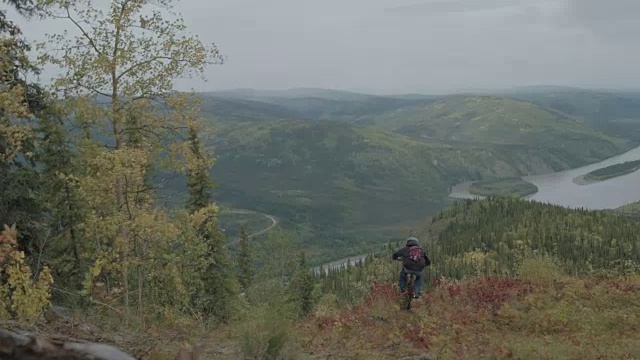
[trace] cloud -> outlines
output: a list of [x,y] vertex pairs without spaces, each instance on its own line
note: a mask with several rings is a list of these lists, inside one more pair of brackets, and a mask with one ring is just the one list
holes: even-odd
[[455,0],[437,0],[433,1],[413,4],[390,7],[385,8],[385,13],[392,14],[417,15],[436,15],[460,13],[468,12],[494,10],[521,5],[522,1],[518,0],[485,0],[481,1]]
[[[523,85],[550,84],[582,86],[640,85],[640,74],[635,70],[640,60],[639,37],[640,0],[324,0],[183,0],[176,3],[176,9],[184,15],[189,31],[198,34],[204,41],[217,43],[228,60],[223,66],[213,66],[207,70],[208,83],[204,84],[190,80],[180,81],[180,87],[202,90],[242,87],[267,88],[318,87],[389,92],[443,92],[469,88],[496,88]],[[24,21],[21,26],[30,40],[41,39],[44,32],[59,32],[64,28],[59,21]]]
[[636,0],[566,0],[563,11],[558,18],[560,24],[569,27],[575,27],[584,29],[589,31],[600,40],[617,44],[624,43],[637,47],[637,39],[640,34],[640,1]]

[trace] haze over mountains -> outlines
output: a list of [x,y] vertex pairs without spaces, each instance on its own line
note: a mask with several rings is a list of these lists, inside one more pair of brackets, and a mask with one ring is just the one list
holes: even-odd
[[212,173],[218,185],[215,199],[227,206],[250,209],[282,218],[282,226],[299,231],[317,261],[360,251],[420,226],[423,220],[445,206],[451,186],[464,181],[547,173],[572,168],[602,160],[635,147],[640,140],[640,92],[610,92],[559,87],[532,87],[486,94],[424,95],[415,94],[375,95],[324,89],[305,88],[285,90],[264,90],[242,89],[202,93],[203,111],[217,132],[210,142],[215,148],[218,159]]

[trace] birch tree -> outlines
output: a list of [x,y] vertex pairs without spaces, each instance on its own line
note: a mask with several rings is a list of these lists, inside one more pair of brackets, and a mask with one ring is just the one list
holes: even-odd
[[177,238],[179,230],[161,210],[154,208],[152,192],[148,182],[149,171],[159,165],[161,159],[167,159],[180,170],[186,171],[183,148],[188,145],[186,138],[190,123],[198,120],[194,97],[174,91],[174,80],[201,76],[208,65],[221,63],[222,59],[215,44],[204,44],[198,37],[187,34],[183,19],[170,10],[176,2],[171,0],[112,0],[107,4],[103,1],[40,0],[37,7],[49,17],[65,21],[72,30],[48,35],[48,41],[40,45],[42,63],[56,66],[61,72],[54,78],[52,91],[63,98],[76,124],[82,131],[78,143],[83,155],[84,175],[80,180],[81,193],[91,210],[82,227],[89,242],[85,243],[83,254],[92,265],[85,286],[89,294],[95,293],[98,285],[104,296],[120,299],[127,310],[130,303],[130,292],[135,294],[139,310],[143,303],[145,273],[153,263],[162,268],[161,255],[153,250],[167,247],[159,242]]

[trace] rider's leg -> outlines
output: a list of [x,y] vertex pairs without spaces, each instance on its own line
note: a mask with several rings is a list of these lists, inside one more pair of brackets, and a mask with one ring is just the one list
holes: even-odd
[[399,290],[402,291],[405,289],[406,285],[406,273],[404,267],[403,267],[399,275]]
[[416,274],[416,286],[415,284],[416,294],[417,296],[421,296],[422,294],[423,280],[423,271],[419,271],[421,272],[415,271],[417,272],[413,272]]

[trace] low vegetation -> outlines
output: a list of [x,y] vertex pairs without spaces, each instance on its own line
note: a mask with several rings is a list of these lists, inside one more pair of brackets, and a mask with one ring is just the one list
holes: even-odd
[[534,194],[538,191],[537,186],[520,178],[506,178],[504,179],[490,180],[474,182],[470,186],[469,191],[471,194],[483,196],[499,196],[522,197]]
[[[532,276],[522,277],[476,277],[458,281],[442,278],[409,313],[400,310],[394,285],[376,284],[365,297],[362,304],[347,311],[339,311],[333,314],[319,313],[312,320],[298,326],[299,331],[305,335],[309,349],[303,352],[313,358],[377,358],[381,359],[414,358],[462,359],[493,358],[526,358],[633,359],[640,356],[639,309],[631,303],[640,296],[640,278],[586,279],[567,277],[553,267],[537,262],[524,265]],[[543,274],[554,274],[555,278],[535,277],[537,271]]]
[[599,169],[590,172],[584,175],[584,180],[591,182],[600,181],[628,174],[636,171],[640,169],[640,159],[635,161],[629,161],[609,166]]

